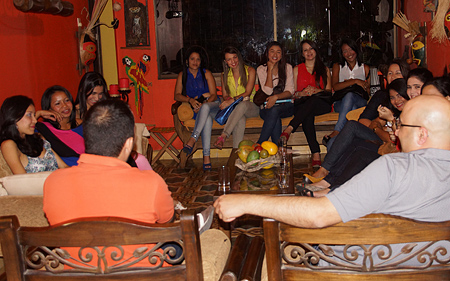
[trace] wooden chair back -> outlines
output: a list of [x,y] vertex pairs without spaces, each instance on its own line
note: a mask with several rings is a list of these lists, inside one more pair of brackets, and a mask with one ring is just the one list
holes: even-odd
[[[126,219],[106,217],[84,219],[52,227],[20,227],[16,216],[0,217],[0,237],[4,258],[4,265],[8,281],[23,280],[165,280],[203,280],[202,263],[197,219],[194,211],[189,210],[181,213],[181,219],[179,223],[156,224],[147,224]],[[161,251],[161,244],[173,241],[181,245],[183,249],[180,258],[175,261],[180,261],[184,259],[185,263],[169,266],[162,266],[164,261],[170,264],[174,262],[174,254],[176,250],[172,247]],[[122,255],[125,245],[137,245],[132,258],[126,259]],[[75,247],[80,248],[76,255],[68,256],[67,247]],[[98,255],[98,262],[93,264],[82,263],[92,258],[95,262]],[[134,264],[142,260],[146,263],[138,267]],[[95,257],[89,256],[88,251]]]
[[[281,223],[272,219],[264,219],[264,237],[266,245],[268,280],[387,280],[391,278],[395,280],[450,280],[450,221],[438,223],[421,222],[394,216],[379,214],[372,214],[362,218],[321,229],[304,229]],[[414,265],[404,263],[415,262]]]

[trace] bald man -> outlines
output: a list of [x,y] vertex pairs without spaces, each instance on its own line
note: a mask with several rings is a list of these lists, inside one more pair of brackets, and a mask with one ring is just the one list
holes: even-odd
[[420,96],[407,103],[401,115],[401,125],[396,132],[405,153],[388,154],[379,158],[341,187],[321,198],[301,197],[278,197],[258,195],[226,195],[219,198],[215,203],[216,211],[221,219],[225,221],[231,221],[244,214],[249,214],[272,218],[292,225],[309,228],[320,228],[335,224],[342,221],[346,222],[373,213],[382,213],[400,216],[423,221],[445,221],[450,220],[450,213],[442,210],[448,210],[450,203],[450,104],[445,98],[436,96]]

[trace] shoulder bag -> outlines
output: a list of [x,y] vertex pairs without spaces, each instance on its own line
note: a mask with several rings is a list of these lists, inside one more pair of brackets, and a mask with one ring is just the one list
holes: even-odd
[[215,118],[215,120],[218,124],[223,125],[226,123],[230,115],[239,102],[243,101],[243,97],[241,96],[231,104],[231,105],[224,109],[219,111],[216,115]]
[[341,100],[347,93],[352,92],[360,96],[366,100],[369,100],[369,96],[367,91],[365,91],[362,87],[357,84],[354,84],[345,88],[334,92],[333,97],[333,102]]

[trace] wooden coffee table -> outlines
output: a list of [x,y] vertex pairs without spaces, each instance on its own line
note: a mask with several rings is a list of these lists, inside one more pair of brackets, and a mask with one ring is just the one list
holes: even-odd
[[[264,187],[264,183],[261,183],[262,186],[257,188],[248,188],[250,183],[247,184],[247,188],[241,183],[252,179],[253,178],[257,179],[262,177],[261,175],[269,174],[269,179],[278,178],[278,167],[273,167],[269,169],[263,169],[253,172],[243,173],[239,168],[235,166],[235,162],[238,158],[238,154],[236,152],[237,149],[234,148],[231,153],[228,160],[227,165],[230,170],[230,194],[238,193],[253,194],[259,194],[280,196],[287,195],[295,195],[294,179],[293,170],[293,159],[292,154],[288,154],[288,161],[289,165],[288,170],[288,183],[287,188],[281,189],[277,182],[275,187],[272,183]],[[214,195],[214,199],[215,199],[222,194],[217,190]]]
[[[235,166],[235,162],[238,158],[237,149],[233,149],[228,160],[227,165],[230,170],[230,191],[225,194],[253,194],[277,196],[294,196],[295,192],[293,170],[293,159],[292,154],[288,154],[288,161],[289,165],[288,170],[288,181],[287,188],[281,189],[278,183],[278,167],[273,167],[267,170],[263,169],[253,172],[243,173],[239,168]],[[250,215],[245,215],[238,218],[231,223],[226,223],[222,221],[219,221],[219,228],[222,230],[231,238],[231,234],[232,230],[237,228],[242,229],[255,227],[260,228],[262,232],[262,217]],[[253,177],[260,178],[266,173],[270,174],[273,173],[272,182],[276,182],[276,190],[272,184],[258,188],[251,189],[241,185]],[[216,190],[214,196],[214,200],[224,194]]]

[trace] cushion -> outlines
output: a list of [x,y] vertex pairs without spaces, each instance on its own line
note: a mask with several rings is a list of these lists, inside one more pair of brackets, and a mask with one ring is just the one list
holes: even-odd
[[6,162],[0,150],[0,177],[3,177],[8,176],[13,174],[9,166]]
[[348,112],[346,116],[347,120],[351,120],[358,121],[361,114],[365,109],[366,108],[365,106]]
[[52,172],[40,172],[42,173],[37,173],[23,174],[13,175],[1,178],[0,177],[0,181],[1,185],[5,188],[9,195],[43,195],[43,186],[46,179]]
[[177,111],[178,117],[181,122],[183,122],[189,120],[193,118],[194,114],[193,110],[189,103],[185,102],[184,102],[178,107]]

